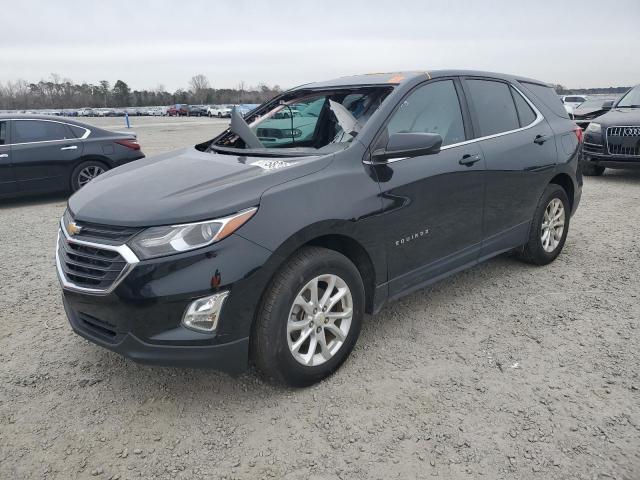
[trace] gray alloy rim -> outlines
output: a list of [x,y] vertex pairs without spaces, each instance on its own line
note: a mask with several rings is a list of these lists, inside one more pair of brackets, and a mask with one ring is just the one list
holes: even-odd
[[558,246],[563,236],[565,221],[565,211],[564,206],[561,200],[557,198],[553,198],[546,207],[541,228],[541,241],[544,250],[549,253],[553,252]]
[[323,274],[312,279],[297,294],[289,313],[286,332],[289,349],[295,360],[305,366],[318,366],[333,358],[343,345],[347,337],[352,322],[353,308],[353,301],[351,292],[345,281],[336,275],[330,274]]
[[80,171],[78,177],[78,183],[80,187],[82,187],[95,178],[103,173],[104,173],[104,169],[99,166],[87,166]]

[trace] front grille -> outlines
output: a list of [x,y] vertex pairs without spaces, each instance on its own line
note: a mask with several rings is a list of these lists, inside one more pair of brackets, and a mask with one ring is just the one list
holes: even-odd
[[272,128],[257,128],[257,136],[261,138],[277,138],[275,139],[285,138],[286,131],[284,130]]
[[88,246],[73,242],[60,235],[58,246],[58,255],[60,267],[67,280],[80,287],[101,290],[106,290],[110,288],[126,267],[127,263],[119,253],[115,251],[92,246]]
[[640,126],[615,126],[607,128],[607,146],[609,154],[632,157],[640,156]]
[[[129,227],[105,225],[81,221],[75,221],[76,226],[80,227],[80,231],[74,235],[75,239],[91,242],[100,243],[104,243],[114,245],[123,245],[142,229],[135,227]],[[67,225],[73,221],[73,219],[68,211],[65,213],[64,224]]]

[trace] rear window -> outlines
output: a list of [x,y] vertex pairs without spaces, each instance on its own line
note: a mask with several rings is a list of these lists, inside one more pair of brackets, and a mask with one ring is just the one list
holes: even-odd
[[563,118],[570,118],[560,99],[552,87],[528,82],[519,82],[556,115]]
[[472,79],[467,81],[471,95],[472,100],[479,125],[480,133],[482,137],[518,129],[520,125],[513,98],[510,92],[510,88],[506,83],[489,80],[480,80]]

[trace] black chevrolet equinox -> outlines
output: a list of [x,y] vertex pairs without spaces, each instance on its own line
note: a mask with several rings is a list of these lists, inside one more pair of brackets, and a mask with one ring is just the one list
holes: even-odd
[[71,197],[60,226],[56,262],[67,314],[74,331],[93,342],[142,363],[215,368],[232,373],[242,372],[250,362],[268,377],[297,386],[312,384],[335,371],[349,354],[357,340],[365,313],[376,313],[387,302],[504,252],[513,251],[523,260],[540,266],[550,263],[560,254],[581,195],[582,178],[578,167],[583,132],[568,118],[554,90],[540,81],[499,74],[468,71],[437,71],[362,75],[300,86],[284,93],[242,117],[234,111],[229,128],[214,139],[195,146],[125,165],[101,175]]

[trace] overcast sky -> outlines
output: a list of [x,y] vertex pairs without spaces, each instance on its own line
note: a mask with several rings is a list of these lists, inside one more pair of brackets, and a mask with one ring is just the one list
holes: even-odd
[[52,71],[76,82],[96,83],[101,79],[126,81],[133,89],[153,88],[161,84],[171,91],[187,85],[191,76],[203,72],[215,88],[234,87],[243,79],[248,86],[261,82],[284,87],[356,73],[447,68],[479,69],[524,75],[570,87],[618,86],[640,83],[640,0],[566,2],[541,0],[513,1],[341,0],[274,1],[266,0],[105,0],[101,1],[73,0],[0,0],[2,40],[0,44],[0,81],[23,79],[34,81],[49,77]]

